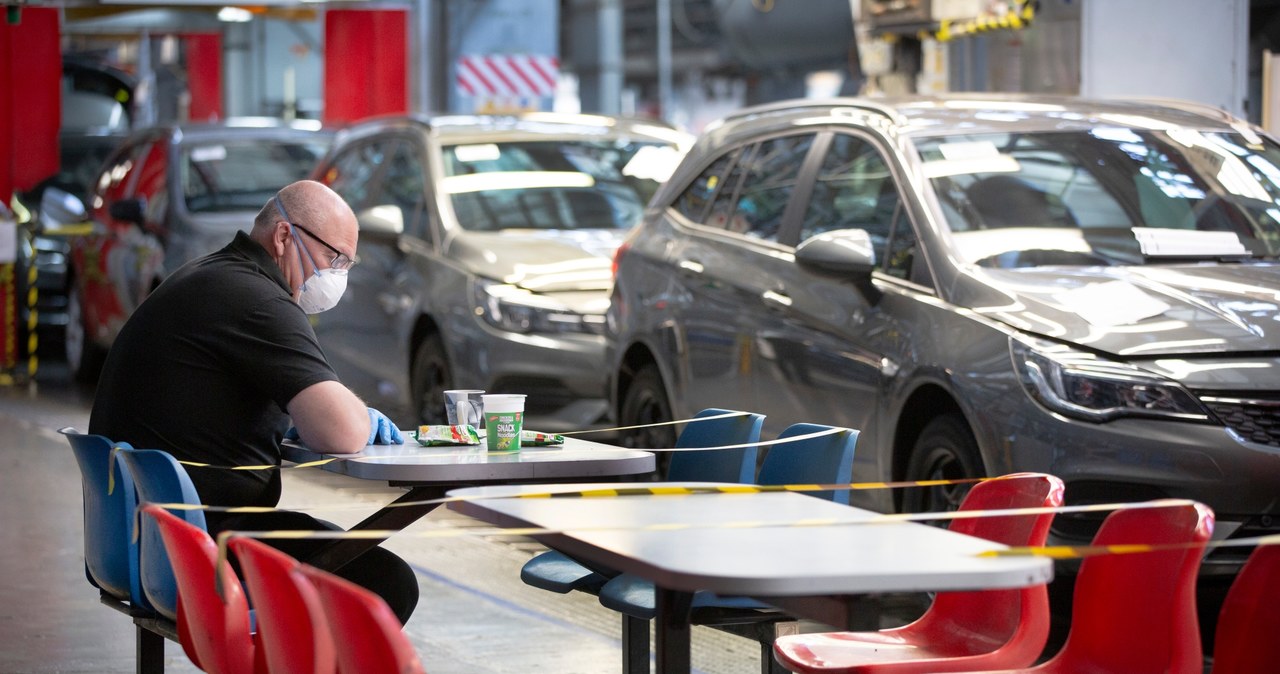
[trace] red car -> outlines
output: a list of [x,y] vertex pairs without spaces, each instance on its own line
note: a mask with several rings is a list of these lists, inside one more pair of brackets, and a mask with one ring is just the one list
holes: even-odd
[[307,123],[286,124],[277,120],[243,119],[216,125],[171,125],[148,128],[130,135],[108,158],[90,189],[88,209],[94,231],[72,241],[67,325],[65,343],[69,371],[81,382],[94,382],[107,350],[132,311],[169,273],[183,263],[227,245],[237,230],[248,230],[257,211],[281,187],[306,177],[329,146],[331,134]]

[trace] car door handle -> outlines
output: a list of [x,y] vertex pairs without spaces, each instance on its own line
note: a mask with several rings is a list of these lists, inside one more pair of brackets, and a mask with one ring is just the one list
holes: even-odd
[[775,308],[790,308],[792,305],[792,300],[789,296],[773,290],[764,291],[761,296],[765,303]]
[[703,274],[705,268],[701,263],[695,260],[680,260],[677,265],[678,269],[684,274],[690,276],[699,276]]

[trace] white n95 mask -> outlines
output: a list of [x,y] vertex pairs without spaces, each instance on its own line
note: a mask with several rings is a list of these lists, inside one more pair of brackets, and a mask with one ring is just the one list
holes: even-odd
[[[315,272],[303,282],[300,288],[298,304],[306,314],[317,314],[335,307],[344,293],[347,283],[347,271],[330,268],[321,270],[316,264],[311,254],[302,243],[295,229],[291,224],[290,230],[299,251],[304,251]],[[299,257],[300,266],[302,266],[302,256],[300,252]]]

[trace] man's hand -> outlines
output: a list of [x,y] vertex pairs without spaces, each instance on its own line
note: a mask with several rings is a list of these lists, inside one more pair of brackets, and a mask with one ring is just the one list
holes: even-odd
[[367,408],[370,424],[370,434],[367,444],[404,444],[403,436],[396,425],[380,412],[371,408]]

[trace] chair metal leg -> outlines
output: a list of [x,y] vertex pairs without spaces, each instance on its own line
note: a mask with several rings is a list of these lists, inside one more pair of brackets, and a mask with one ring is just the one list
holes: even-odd
[[649,663],[649,623],[647,619],[636,618],[626,614],[622,614],[623,674],[648,674],[650,670]]
[[164,674],[164,637],[157,633],[146,629],[141,626],[136,626],[136,674]]

